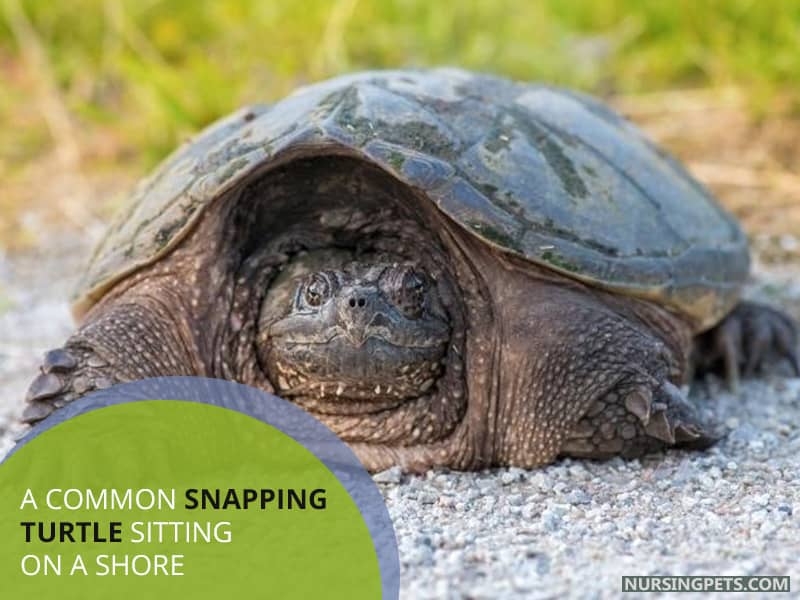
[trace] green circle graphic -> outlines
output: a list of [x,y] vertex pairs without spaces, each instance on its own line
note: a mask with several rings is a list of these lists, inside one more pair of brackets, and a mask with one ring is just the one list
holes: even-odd
[[[360,511],[340,482],[314,454],[276,428],[238,412],[195,402],[158,400],[120,404],[80,415],[47,431],[12,455],[0,468],[0,580],[4,596],[50,599],[137,598],[380,598],[381,581],[376,551]],[[79,555],[84,568],[76,567]]]

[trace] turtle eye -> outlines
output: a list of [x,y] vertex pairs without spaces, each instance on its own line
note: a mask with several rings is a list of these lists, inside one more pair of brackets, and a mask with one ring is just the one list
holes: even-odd
[[427,280],[424,274],[412,268],[406,268],[402,274],[398,288],[395,295],[395,300],[398,306],[406,317],[411,318],[419,318],[423,312],[427,287]]
[[323,273],[318,273],[311,276],[305,286],[303,293],[304,300],[307,305],[313,307],[317,307],[323,304],[331,295],[332,287],[327,277]]

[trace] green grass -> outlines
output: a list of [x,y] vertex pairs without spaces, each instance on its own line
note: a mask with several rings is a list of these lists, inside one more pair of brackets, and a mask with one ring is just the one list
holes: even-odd
[[46,121],[34,102],[44,76],[20,57],[19,36],[8,19],[15,4],[21,4],[49,66],[60,101],[77,122],[78,131],[104,136],[118,148],[109,160],[141,160],[143,168],[155,162],[189,134],[243,103],[278,98],[299,84],[355,69],[450,64],[503,74],[520,79],[542,79],[599,93],[644,92],[677,87],[740,86],[748,90],[754,112],[772,110],[778,97],[800,108],[800,2],[789,0],[657,0],[610,0],[580,2],[563,0],[498,0],[451,2],[428,0],[346,0],[289,2],[281,0],[75,0],[59,2],[0,0],[0,76],[4,77],[0,99],[0,163],[10,167],[32,159],[52,145]]

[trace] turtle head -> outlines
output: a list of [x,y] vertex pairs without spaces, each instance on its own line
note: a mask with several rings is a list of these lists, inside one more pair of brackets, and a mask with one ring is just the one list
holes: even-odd
[[[288,293],[276,294],[283,302],[282,316],[276,320],[266,318],[262,310],[260,335],[264,342],[265,366],[278,394],[289,397],[293,396],[368,400],[386,400],[412,398],[424,395],[440,375],[450,335],[449,319],[439,300],[435,283],[424,270],[409,264],[385,263],[370,264],[353,263],[340,269],[315,270],[287,282]],[[266,313],[276,314],[274,308]]]

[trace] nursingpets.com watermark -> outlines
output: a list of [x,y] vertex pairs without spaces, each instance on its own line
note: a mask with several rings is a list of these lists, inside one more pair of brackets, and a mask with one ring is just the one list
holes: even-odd
[[764,593],[775,592],[790,592],[791,585],[789,576],[622,576],[622,592],[760,592]]

